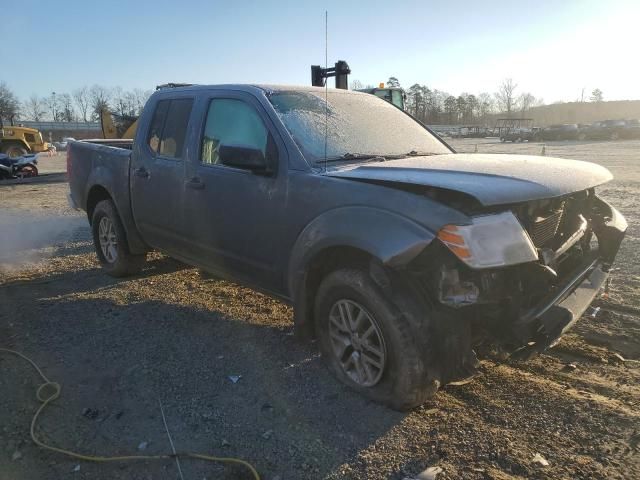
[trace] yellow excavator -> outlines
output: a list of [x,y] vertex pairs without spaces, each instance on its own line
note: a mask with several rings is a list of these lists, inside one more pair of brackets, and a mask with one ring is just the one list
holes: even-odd
[[114,113],[103,107],[100,117],[103,138],[108,139],[133,139],[135,135],[138,123],[138,116],[119,115]]

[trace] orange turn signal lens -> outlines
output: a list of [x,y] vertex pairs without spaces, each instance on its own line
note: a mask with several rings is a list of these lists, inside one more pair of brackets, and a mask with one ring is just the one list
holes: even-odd
[[471,257],[471,252],[468,248],[465,243],[464,237],[455,232],[459,231],[456,225],[446,225],[437,234],[438,238],[460,259],[467,259]]

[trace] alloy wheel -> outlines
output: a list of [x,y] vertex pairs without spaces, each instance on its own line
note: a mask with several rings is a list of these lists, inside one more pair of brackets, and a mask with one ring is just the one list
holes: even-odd
[[101,218],[99,225],[99,230],[98,234],[100,246],[103,256],[108,263],[114,263],[117,259],[117,240],[114,226],[112,220],[107,216]]
[[332,349],[344,372],[348,375],[350,379],[360,386],[371,387],[379,382],[385,369],[387,353],[382,332],[373,316],[369,314],[363,306],[351,300],[341,299],[332,306],[329,316],[329,331]]

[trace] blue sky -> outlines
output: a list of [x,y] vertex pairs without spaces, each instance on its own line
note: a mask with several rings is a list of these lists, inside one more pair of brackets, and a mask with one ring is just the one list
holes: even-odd
[[348,61],[353,72],[350,78],[374,85],[394,74],[405,87],[417,82],[455,94],[493,92],[502,79],[510,76],[519,84],[519,91],[528,91],[548,102],[576,100],[584,86],[588,92],[597,87],[604,91],[605,99],[640,99],[640,71],[638,60],[640,1],[538,0],[534,2],[494,1],[411,1],[381,2],[317,1],[313,2],[184,0],[129,1],[6,1],[2,8],[3,47],[0,51],[0,78],[20,97],[70,91],[80,86],[95,84],[150,89],[163,82],[226,83],[232,82],[309,84],[311,64],[324,64],[324,11],[329,11],[329,63],[342,58]]

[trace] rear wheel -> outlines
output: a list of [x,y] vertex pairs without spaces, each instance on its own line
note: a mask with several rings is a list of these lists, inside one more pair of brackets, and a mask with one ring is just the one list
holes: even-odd
[[131,254],[127,244],[125,231],[116,209],[111,200],[103,200],[96,205],[92,218],[92,231],[97,257],[103,269],[110,275],[116,277],[121,277],[135,274],[141,270],[146,260],[146,254],[139,255]]
[[38,176],[38,170],[36,166],[34,165],[27,165],[22,168],[18,174],[20,176],[24,178]]
[[[367,397],[398,410],[404,410],[420,405],[433,396],[438,391],[439,383],[430,373],[429,356],[424,340],[428,335],[428,311],[416,319],[410,308],[399,307],[389,293],[385,293],[366,271],[354,268],[335,270],[323,279],[316,295],[315,314],[316,331],[322,355],[329,368],[340,381]],[[420,325],[420,331],[414,331],[413,325]]]
[[16,158],[27,154],[28,152],[23,146],[16,144],[10,144],[3,147],[1,151],[11,158]]

